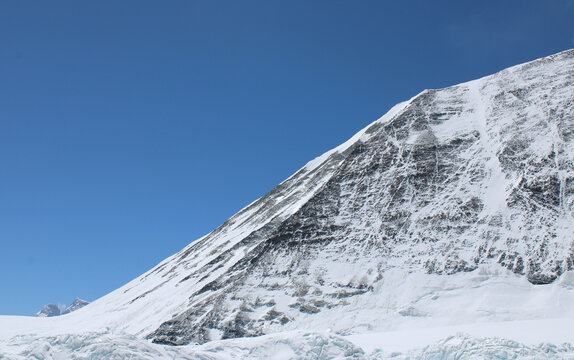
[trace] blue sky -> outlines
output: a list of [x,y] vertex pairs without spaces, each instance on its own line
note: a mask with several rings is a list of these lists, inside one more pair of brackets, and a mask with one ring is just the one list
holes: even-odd
[[503,68],[574,47],[574,1],[271,1],[39,1],[3,0],[0,9],[0,314],[32,315],[46,303],[70,303],[76,296],[92,301],[131,280],[197,238],[214,229],[241,208],[267,192],[313,158],[345,141],[396,103],[408,99],[424,89],[444,87],[493,73]]

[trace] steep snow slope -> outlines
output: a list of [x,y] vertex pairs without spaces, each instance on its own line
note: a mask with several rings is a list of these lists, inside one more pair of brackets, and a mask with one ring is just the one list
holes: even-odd
[[[92,331],[100,331],[106,327],[143,337],[154,330],[163,322],[170,319],[175,315],[189,309],[191,297],[219,278],[228,274],[233,267],[237,268],[254,256],[254,249],[286,219],[293,214],[317,192],[333,174],[346,156],[344,144],[336,152],[332,151],[328,159],[312,161],[302,169],[263,197],[246,207],[213,232],[191,244],[178,253],[167,259],[148,272],[117,290],[92,303],[89,307],[60,318],[55,326],[60,329],[68,328],[65,324],[81,321],[87,317],[94,318],[81,325]],[[377,122],[385,121],[405,107],[405,103],[396,106]],[[43,328],[43,325],[35,325],[37,330]],[[14,330],[14,334],[22,332]]]
[[460,325],[468,323],[573,317],[571,272],[557,278],[574,267],[574,51],[571,50],[508,69],[491,76],[444,89],[425,91],[393,109],[341,146],[316,159],[260,199],[249,205],[213,232],[196,241],[140,277],[82,309],[57,318],[43,319],[0,317],[0,340],[32,333],[60,341],[65,334],[111,334],[119,339],[147,338],[157,343],[180,344],[276,333],[293,329],[314,329],[342,335]]

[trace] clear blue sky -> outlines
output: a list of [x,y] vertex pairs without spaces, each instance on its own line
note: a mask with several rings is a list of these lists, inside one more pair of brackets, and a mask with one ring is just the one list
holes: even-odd
[[273,1],[54,1],[2,0],[0,10],[0,314],[32,315],[46,303],[70,303],[76,296],[92,301],[119,287],[214,228],[259,196],[263,195],[311,159],[340,144],[398,102],[409,98],[426,88],[440,88],[493,73],[503,68],[574,47],[574,1]]

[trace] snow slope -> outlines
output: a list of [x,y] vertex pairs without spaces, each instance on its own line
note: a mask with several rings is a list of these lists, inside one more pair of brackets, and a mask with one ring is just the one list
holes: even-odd
[[[572,348],[538,344],[574,342],[565,327],[574,315],[574,84],[574,51],[570,50],[505,70],[490,76],[440,90],[428,90],[397,106],[342,145],[313,160],[266,195],[249,205],[213,232],[196,241],[130,283],[75,312],[54,318],[0,317],[0,353],[15,358],[56,358],[63,353],[69,358],[124,358],[128,356],[162,358],[271,358],[304,358],[309,351],[316,358],[385,358],[398,351],[397,358],[456,358],[457,348],[466,348],[474,356],[491,356],[486,351],[508,351],[533,357],[572,357]],[[153,343],[186,345],[174,349]]]

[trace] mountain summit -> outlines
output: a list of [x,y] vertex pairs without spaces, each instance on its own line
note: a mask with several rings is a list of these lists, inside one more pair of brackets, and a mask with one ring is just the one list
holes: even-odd
[[[329,335],[345,336],[352,342],[356,334],[441,328],[471,331],[468,324],[524,321],[513,329],[545,327],[556,330],[556,322],[527,323],[539,319],[562,319],[574,313],[574,176],[574,49],[507,69],[487,77],[443,89],[427,90],[399,105],[340,146],[315,159],[277,187],[236,214],[217,229],[194,242],[138,278],[89,305],[87,309],[57,319],[59,331],[77,332],[79,322],[83,332],[111,331],[162,344],[217,343],[221,340],[313,329],[328,335],[292,335],[301,341],[335,344],[345,353],[362,353],[343,339]],[[504,336],[512,333],[506,324]],[[56,336],[52,329],[44,332]]]

